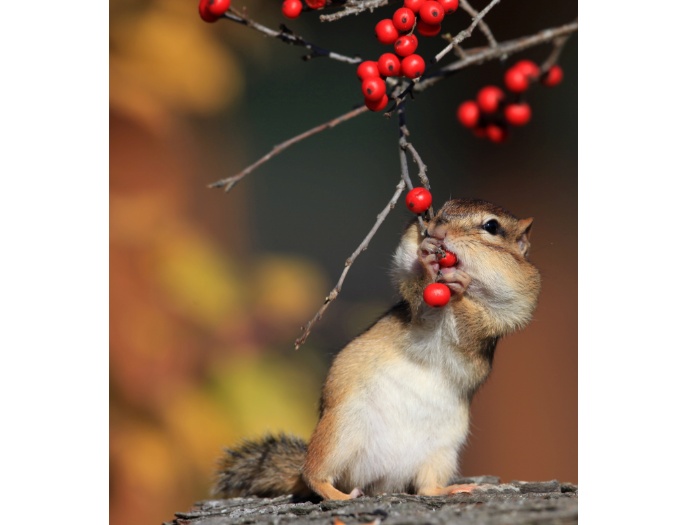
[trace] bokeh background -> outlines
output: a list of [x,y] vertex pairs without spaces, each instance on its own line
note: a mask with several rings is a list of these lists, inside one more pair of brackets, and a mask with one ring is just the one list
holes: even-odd
[[[345,112],[361,102],[353,66],[324,59],[301,62],[303,51],[226,20],[207,25],[198,18],[195,0],[111,0],[110,11],[110,519],[113,525],[159,524],[207,495],[221,448],[240,439],[282,430],[309,437],[316,420],[319,390],[333,355],[397,299],[388,281],[389,260],[410,214],[399,205],[351,269],[341,294],[298,352],[292,343],[340,275],[344,261],[364,237],[393,192],[400,175],[396,122],[368,113],[296,145],[260,168],[227,194],[206,184],[236,173],[283,140]],[[532,260],[543,273],[543,290],[535,319],[525,331],[505,338],[498,346],[493,375],[475,398],[469,443],[463,454],[462,471],[465,475],[493,474],[510,479],[577,481],[577,35],[572,36],[561,58],[565,81],[555,89],[537,88],[528,93],[534,119],[500,146],[476,139],[455,120],[455,107],[486,83],[500,83],[505,67],[521,57],[542,61],[551,50],[547,44],[508,59],[468,69],[419,95],[406,109],[411,139],[427,164],[437,204],[451,197],[481,197],[499,203],[520,217],[534,216]],[[311,41],[342,53],[375,59],[385,49],[373,40],[372,25],[392,12],[390,8],[324,25],[312,14],[285,23]],[[540,1],[497,4],[486,19],[498,40],[514,38],[572,21],[577,15],[577,3]],[[278,0],[234,1],[247,7],[251,17],[274,28],[282,21]],[[453,15],[444,26],[454,33],[467,24],[466,17]],[[441,48],[445,42],[422,40],[426,56]],[[486,43],[477,31],[465,47]],[[473,0],[475,8],[486,6],[486,0]]]

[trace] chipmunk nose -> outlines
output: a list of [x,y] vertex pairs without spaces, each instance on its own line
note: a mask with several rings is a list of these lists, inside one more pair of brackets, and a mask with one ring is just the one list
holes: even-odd
[[439,240],[444,240],[447,234],[447,229],[446,225],[438,225],[436,226],[431,226],[428,230],[428,235]]

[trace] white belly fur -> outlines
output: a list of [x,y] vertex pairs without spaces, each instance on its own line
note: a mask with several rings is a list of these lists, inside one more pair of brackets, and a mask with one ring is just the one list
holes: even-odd
[[454,474],[459,450],[466,437],[468,429],[468,404],[459,393],[459,389],[450,378],[445,368],[401,358],[376,371],[362,390],[362,395],[349,399],[342,412],[348,419],[340,427],[347,430],[338,444],[345,453],[351,452],[351,458],[338,481],[349,489],[358,487],[378,493],[403,491],[412,483],[421,467],[434,461],[447,465],[450,475]]

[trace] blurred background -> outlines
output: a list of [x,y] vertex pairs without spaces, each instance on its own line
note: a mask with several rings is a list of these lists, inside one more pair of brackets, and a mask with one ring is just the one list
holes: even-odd
[[[111,0],[110,11],[110,520],[113,525],[159,524],[208,495],[221,448],[240,439],[283,430],[308,438],[315,424],[320,387],[333,355],[397,300],[388,280],[389,260],[410,214],[399,204],[350,271],[341,294],[298,352],[293,349],[294,340],[337,280],[347,258],[366,235],[400,178],[396,120],[368,113],[294,146],[258,169],[227,194],[206,185],[242,170],[283,140],[346,112],[361,102],[354,66],[320,58],[303,63],[303,51],[226,20],[207,25],[198,18],[196,0]],[[496,202],[520,217],[534,216],[532,260],[541,270],[544,286],[534,320],[526,330],[500,341],[491,378],[474,399],[471,434],[461,462],[463,475],[496,475],[504,479],[577,481],[577,35],[572,36],[563,53],[564,82],[556,88],[535,87],[526,96],[533,110],[532,122],[499,145],[475,138],[455,121],[455,108],[485,84],[500,83],[506,67],[522,57],[540,62],[550,54],[547,44],[506,60],[473,67],[437,84],[408,104],[407,117],[413,143],[427,164],[437,206],[450,197],[482,198]],[[293,21],[283,21],[279,0],[235,1],[255,19],[275,29],[282,21],[309,40],[337,52],[374,59],[386,50],[372,36],[375,22],[390,15],[396,6],[328,24],[311,12]],[[537,1],[498,4],[485,18],[498,40],[507,40],[574,21],[578,3]],[[443,27],[454,34],[469,23],[463,14],[449,16]],[[423,38],[419,51],[428,57],[444,46],[444,41]],[[464,47],[486,44],[477,30]],[[473,0],[474,8],[484,8],[487,0]]]

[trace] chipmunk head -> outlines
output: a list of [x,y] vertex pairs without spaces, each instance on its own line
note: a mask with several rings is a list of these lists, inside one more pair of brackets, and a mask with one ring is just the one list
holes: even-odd
[[536,303],[540,288],[540,274],[528,260],[530,248],[530,235],[533,219],[518,219],[503,208],[485,201],[456,199],[447,202],[428,225],[427,235],[439,241],[444,248],[454,253],[458,260],[457,267],[465,271],[472,278],[465,294],[491,310],[496,321],[503,324],[510,331],[523,327],[530,319]]
[[[428,224],[425,238],[421,236],[417,222],[412,223],[404,234],[394,256],[393,277],[402,295],[410,294],[408,283],[418,283],[426,270],[430,280],[440,280],[442,275],[447,279],[449,272],[465,272],[468,276],[464,297],[482,306],[488,313],[487,317],[493,321],[493,332],[502,335],[524,327],[529,321],[535,308],[540,288],[540,274],[528,260],[530,248],[530,235],[533,219],[518,219],[503,208],[482,200],[457,200],[449,200]],[[435,257],[425,259],[426,249],[434,254],[438,250],[447,250],[457,255],[457,263],[454,267],[441,269]]]

